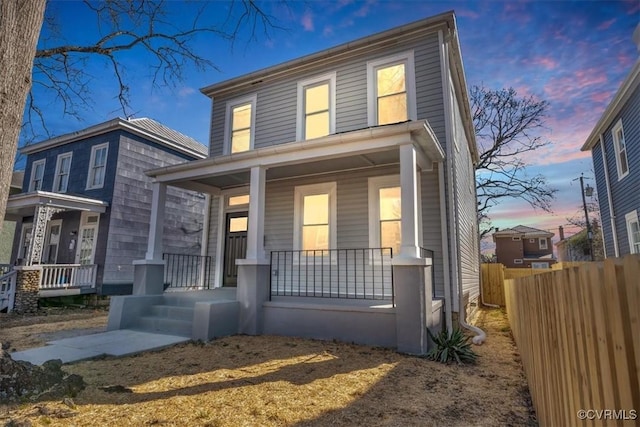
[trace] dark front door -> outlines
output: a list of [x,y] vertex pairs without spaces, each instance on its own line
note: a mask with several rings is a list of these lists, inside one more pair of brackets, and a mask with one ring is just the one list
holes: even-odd
[[224,265],[223,286],[237,286],[237,272],[236,259],[244,259],[246,256],[248,218],[248,212],[235,212],[231,213],[227,213],[226,218],[224,258]]

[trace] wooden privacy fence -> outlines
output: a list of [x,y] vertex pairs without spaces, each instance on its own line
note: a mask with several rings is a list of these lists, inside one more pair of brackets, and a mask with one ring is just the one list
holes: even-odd
[[519,268],[506,268],[503,264],[495,263],[481,264],[483,301],[488,304],[503,306],[505,305],[504,284],[505,280],[529,276],[546,272],[551,270],[545,269]]
[[622,259],[610,259],[600,263],[594,263],[505,282],[507,312],[512,331],[521,356],[538,419],[541,425],[637,425],[640,415],[640,255],[629,255]]

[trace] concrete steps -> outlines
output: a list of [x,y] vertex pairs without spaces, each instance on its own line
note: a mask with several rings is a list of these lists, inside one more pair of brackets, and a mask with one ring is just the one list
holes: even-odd
[[[194,320],[197,316],[199,322],[209,322],[209,312],[206,319],[195,315],[196,303],[208,302],[218,304],[232,304],[234,308],[238,304],[235,300],[235,289],[215,289],[206,291],[184,292],[167,292],[161,296],[152,304],[148,304],[139,311],[139,315],[132,319],[132,324],[128,326],[129,329],[160,334],[173,335],[197,339],[204,333],[207,337],[214,332],[206,325],[200,325],[194,330]],[[224,315],[225,320],[229,318],[229,328],[221,328],[225,335],[233,333],[235,327],[237,331],[237,313],[232,310],[231,312],[226,311]],[[223,325],[228,322],[223,320]]]

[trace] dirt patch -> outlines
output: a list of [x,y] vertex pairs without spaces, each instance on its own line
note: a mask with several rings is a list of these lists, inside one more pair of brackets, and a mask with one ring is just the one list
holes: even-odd
[[108,311],[104,309],[54,308],[40,309],[37,315],[19,315],[11,313],[0,313],[0,341],[7,351],[19,351],[31,348],[44,346],[48,341],[85,334],[101,332],[106,329]]
[[[499,310],[482,310],[476,323],[488,332],[488,340],[483,346],[474,348],[480,356],[476,366],[443,365],[421,358],[397,354],[391,350],[331,342],[272,336],[234,336],[207,343],[189,343],[125,358],[106,358],[63,366],[67,372],[81,375],[87,384],[87,388],[71,401],[47,401],[25,406],[0,406],[0,422],[31,422],[35,425],[106,425],[228,426],[247,425],[276,426],[289,425],[312,426],[337,425],[536,425],[522,368],[504,314]],[[86,319],[78,319],[81,328]]]

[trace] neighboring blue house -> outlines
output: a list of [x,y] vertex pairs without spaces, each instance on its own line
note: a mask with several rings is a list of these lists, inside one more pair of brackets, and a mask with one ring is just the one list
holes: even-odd
[[[591,149],[598,192],[606,257],[616,257],[631,253],[640,253],[640,71],[640,59],[638,59],[611,102],[596,125],[582,148],[583,152]],[[640,23],[634,33],[634,39],[640,52]]]
[[[85,129],[24,147],[21,151],[27,156],[22,192],[9,197],[6,218],[17,222],[11,259],[12,263],[24,265],[41,265],[43,269],[39,294],[53,296],[73,293],[130,294],[133,281],[133,261],[145,257],[152,201],[152,179],[143,173],[147,170],[207,157],[207,147],[190,138],[147,118],[125,120],[118,118]],[[164,251],[199,255],[205,197],[200,193],[183,189],[174,189],[166,198]]]

